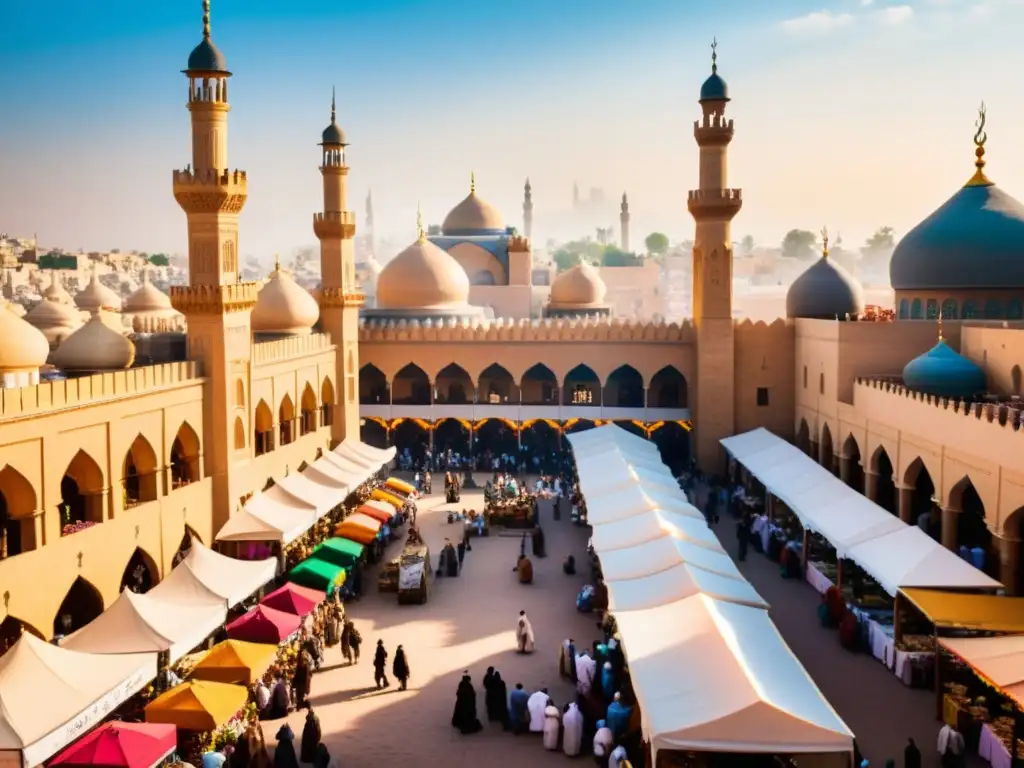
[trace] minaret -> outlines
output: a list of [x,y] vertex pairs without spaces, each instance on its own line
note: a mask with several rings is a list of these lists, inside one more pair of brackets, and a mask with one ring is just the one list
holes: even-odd
[[628,252],[630,248],[630,233],[629,229],[630,215],[627,195],[624,191],[622,198],[620,209],[620,246],[622,251]]
[[579,190],[578,183],[574,181],[573,188],[573,208],[574,210],[578,209],[580,201],[580,195]]
[[[688,208],[696,223],[693,250],[693,310],[697,344],[697,371],[696,394],[690,400],[695,428],[695,455],[705,473],[720,474],[724,467],[724,455],[718,440],[732,435],[735,428],[735,402],[734,325],[732,315],[732,256],[731,221],[742,207],[741,190],[727,187],[727,150],[734,133],[733,121],[725,119],[725,110],[729,100],[727,83],[717,74],[717,42],[712,43],[712,73],[702,86],[699,100],[703,117],[694,123],[694,134],[699,150],[699,189],[689,191]],[[753,395],[744,391],[744,397]]]
[[371,257],[375,257],[375,232],[373,208],[372,197],[372,190],[368,190],[365,205],[365,216],[367,231],[368,250]]
[[[185,73],[188,79],[188,102],[192,132],[192,166],[173,173],[173,193],[187,217],[189,269],[189,285],[170,289],[172,305],[186,317],[188,358],[199,361],[206,383],[204,395],[204,472],[211,477],[215,530],[219,529],[248,489],[244,471],[232,469],[252,455],[251,412],[247,402],[250,389],[251,334],[250,315],[256,299],[257,285],[240,281],[238,255],[239,215],[247,199],[246,172],[228,170],[227,147],[228,81],[230,77],[225,58],[211,40],[209,1],[203,0],[203,39],[190,55]],[[236,448],[234,437],[238,420],[247,438],[244,447]],[[245,393],[240,401],[235,391]]]
[[523,212],[524,234],[528,240],[532,238],[533,210],[532,193],[532,188],[528,177],[525,182],[524,193]]
[[348,437],[359,438],[358,364],[358,314],[364,300],[356,281],[354,239],[356,228],[354,211],[347,210],[347,177],[349,168],[346,164],[345,152],[348,142],[336,119],[336,102],[332,93],[331,124],[323,131],[320,145],[322,152],[323,212],[314,214],[313,229],[321,244],[321,259],[320,324],[336,346],[334,383],[336,400],[328,411],[331,429],[332,446]]

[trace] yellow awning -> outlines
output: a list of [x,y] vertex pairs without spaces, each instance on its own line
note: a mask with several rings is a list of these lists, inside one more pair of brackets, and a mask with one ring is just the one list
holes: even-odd
[[182,683],[166,692],[145,706],[145,722],[166,723],[176,725],[179,729],[195,731],[212,731],[227,723],[246,706],[249,691],[243,686],[197,680]]
[[218,644],[206,654],[192,670],[190,677],[194,679],[230,684],[247,685],[262,677],[274,661],[279,648],[274,645],[247,642],[230,639]]
[[937,626],[1011,633],[1024,633],[1024,598],[1017,598],[917,589],[904,589],[899,592],[916,608]]

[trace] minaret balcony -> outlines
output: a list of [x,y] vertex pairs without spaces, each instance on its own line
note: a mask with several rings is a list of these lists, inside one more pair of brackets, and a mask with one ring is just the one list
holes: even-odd
[[251,310],[255,305],[260,286],[253,282],[239,282],[221,285],[171,286],[170,297],[173,308],[187,317],[191,315],[221,315],[234,312]]
[[315,235],[321,240],[353,239],[356,231],[356,220],[355,213],[351,211],[342,211],[340,212],[323,212],[315,213],[313,217],[313,227]]
[[714,189],[712,190],[691,190],[688,195],[688,210],[696,220],[719,220],[730,221],[742,209],[742,189]]
[[245,171],[233,170],[208,169],[200,171],[185,170],[173,172],[173,191],[175,199],[186,213],[240,213],[247,199],[247,180]]
[[698,146],[726,146],[732,141],[734,134],[734,125],[732,120],[726,120],[718,116],[713,116],[694,122],[694,136]]

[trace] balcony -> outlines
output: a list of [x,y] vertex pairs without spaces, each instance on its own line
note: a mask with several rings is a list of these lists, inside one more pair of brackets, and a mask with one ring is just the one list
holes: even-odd
[[482,404],[449,405],[445,404],[423,405],[379,404],[361,404],[360,417],[378,419],[389,422],[401,418],[413,418],[434,423],[444,419],[457,419],[474,422],[485,419],[504,419],[517,423],[540,419],[562,422],[573,419],[594,420],[634,420],[643,422],[672,421],[690,421],[690,410],[686,408],[626,407],[582,405]]

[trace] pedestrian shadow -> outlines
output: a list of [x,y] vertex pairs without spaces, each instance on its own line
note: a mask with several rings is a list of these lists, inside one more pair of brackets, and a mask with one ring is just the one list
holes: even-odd
[[397,686],[382,689],[375,686],[366,686],[368,687],[344,690],[338,690],[327,693],[318,695],[314,694],[309,696],[310,702],[317,706],[324,706],[351,701],[356,701],[381,695],[397,690]]

